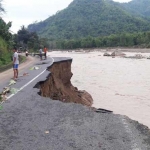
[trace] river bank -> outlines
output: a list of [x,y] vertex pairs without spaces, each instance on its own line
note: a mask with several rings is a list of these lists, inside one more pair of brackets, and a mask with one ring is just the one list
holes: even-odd
[[92,52],[96,51],[101,52],[112,52],[116,51],[127,52],[142,53],[150,53],[150,48],[128,48],[124,47],[126,48],[120,47],[109,47],[111,48],[107,47],[109,48],[91,48],[93,49],[89,48],[84,49],[86,48],[81,49],[83,48],[79,49],[74,49],[64,50],[58,49],[53,51],[53,52],[56,51],[63,51],[66,52],[64,51],[71,52]]
[[150,53],[150,48],[126,48],[120,47],[122,48],[117,47],[115,48],[108,48],[104,49],[106,48],[102,49],[93,49],[96,50],[100,51],[98,50],[102,51],[100,50],[104,51],[102,50],[106,51],[104,50],[112,52],[117,51],[128,52],[141,53]]

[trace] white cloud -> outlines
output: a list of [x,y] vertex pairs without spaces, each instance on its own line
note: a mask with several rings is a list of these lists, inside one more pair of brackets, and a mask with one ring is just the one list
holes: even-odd
[[6,11],[6,13],[3,17],[6,22],[11,21],[12,21],[12,26],[11,30],[16,33],[20,28],[23,25],[27,26],[29,24],[34,22],[35,21],[40,21],[45,19],[54,14],[59,10],[61,10],[67,7],[73,0],[64,0],[66,1],[58,0],[44,0],[40,1],[36,0],[28,0],[24,1],[18,0],[3,0],[3,5]]
[[[34,0],[28,0],[24,1],[20,0],[3,0],[3,5],[6,11],[6,13],[3,17],[6,22],[11,21],[12,21],[12,26],[11,30],[16,33],[20,28],[23,25],[27,26],[35,21],[39,21],[44,20],[50,16],[51,16],[56,13],[56,12],[65,8],[74,0],[40,0],[42,1]],[[125,1],[130,1],[128,0],[113,0],[122,2]]]

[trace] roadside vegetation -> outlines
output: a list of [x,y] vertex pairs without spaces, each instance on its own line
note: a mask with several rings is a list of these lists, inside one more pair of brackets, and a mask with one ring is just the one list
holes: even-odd
[[[2,5],[2,0],[0,0],[0,72],[9,68],[12,67],[12,57],[13,53],[12,50],[15,46],[21,52],[25,50],[26,49],[30,50],[30,52],[36,51],[38,50],[40,46],[48,45],[46,45],[46,40],[40,39],[39,39],[38,35],[34,32],[29,32],[23,25],[21,28],[17,33],[18,34],[12,34],[10,30],[12,23],[10,22],[6,23],[3,19],[2,17],[5,12],[5,10]],[[23,56],[20,57],[21,61],[24,61],[25,59],[25,57],[21,57]]]
[[2,0],[0,0],[0,67],[7,64],[11,62],[11,58],[12,52],[11,54],[10,49],[12,45],[12,35],[9,31],[9,30],[11,26],[11,22],[5,23],[6,22],[2,19],[1,15],[2,17],[2,15],[5,11],[3,7],[2,6]]

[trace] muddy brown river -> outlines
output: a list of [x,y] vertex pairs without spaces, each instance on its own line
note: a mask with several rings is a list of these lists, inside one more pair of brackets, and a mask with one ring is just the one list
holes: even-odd
[[[125,115],[132,119],[137,121],[149,127],[150,129],[150,59],[135,59],[123,58],[115,57],[117,58],[107,57],[103,56],[104,52],[91,52],[87,53],[83,52],[62,52],[58,51],[56,52],[50,52],[49,55],[53,57],[69,57],[73,58],[72,69],[73,76],[72,79],[72,84],[77,87],[81,90],[85,90],[89,92],[92,96],[94,100],[93,106],[97,108],[102,108],[114,111],[114,113],[119,114]],[[138,53],[132,53],[126,52],[127,56],[132,56]],[[142,53],[143,56],[150,56],[150,53]]]

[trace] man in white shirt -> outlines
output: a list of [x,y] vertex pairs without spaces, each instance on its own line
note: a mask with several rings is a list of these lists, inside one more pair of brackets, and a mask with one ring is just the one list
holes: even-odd
[[25,55],[26,53],[26,57],[28,57],[28,51],[26,49]]
[[18,70],[19,60],[17,50],[15,47],[14,49],[13,52],[14,50],[13,59],[13,67],[14,75],[14,79],[15,81],[17,77],[18,79]]
[[40,59],[42,60],[42,54],[43,52],[41,47],[39,51],[40,55]]

